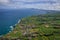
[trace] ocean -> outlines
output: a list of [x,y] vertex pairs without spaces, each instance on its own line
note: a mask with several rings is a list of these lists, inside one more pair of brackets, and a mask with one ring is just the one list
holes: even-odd
[[8,33],[10,30],[11,32],[11,26],[15,25],[18,21],[18,20],[28,16],[30,16],[38,14],[45,13],[45,12],[37,10],[27,9],[28,10],[24,9],[25,10],[21,9],[23,10],[0,10],[0,35],[2,35]]

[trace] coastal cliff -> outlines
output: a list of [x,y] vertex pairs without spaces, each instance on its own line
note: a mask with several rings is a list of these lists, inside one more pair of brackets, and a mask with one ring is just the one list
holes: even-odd
[[0,38],[0,40],[60,40],[60,14],[52,14],[54,15],[50,14],[45,14],[41,15],[37,15],[29,17],[24,18],[23,17],[17,25],[16,24],[14,29],[13,27],[14,30],[13,30],[7,34]]

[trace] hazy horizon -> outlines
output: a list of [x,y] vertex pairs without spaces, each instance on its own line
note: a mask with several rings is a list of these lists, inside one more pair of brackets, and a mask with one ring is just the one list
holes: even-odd
[[0,0],[0,9],[18,9],[31,8],[39,9],[52,10],[60,10],[60,0]]

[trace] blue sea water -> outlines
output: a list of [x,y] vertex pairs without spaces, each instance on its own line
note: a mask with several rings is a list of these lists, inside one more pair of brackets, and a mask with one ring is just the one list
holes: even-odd
[[40,14],[42,13],[36,10],[6,10],[8,11],[4,10],[0,10],[0,35],[6,34],[7,33],[12,29],[9,27],[17,23],[19,19],[29,16],[39,14]]

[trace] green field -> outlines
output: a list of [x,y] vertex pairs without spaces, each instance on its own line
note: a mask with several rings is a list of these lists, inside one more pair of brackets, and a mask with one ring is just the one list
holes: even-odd
[[20,39],[18,40],[60,40],[60,14],[58,13],[59,14],[56,13],[54,14],[42,14],[44,15],[40,14],[42,15],[37,15],[29,17],[23,18],[21,19],[20,23],[17,24],[13,31],[3,36],[2,38],[10,40],[14,39],[13,40],[17,39],[16,40]]

